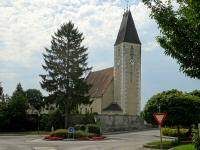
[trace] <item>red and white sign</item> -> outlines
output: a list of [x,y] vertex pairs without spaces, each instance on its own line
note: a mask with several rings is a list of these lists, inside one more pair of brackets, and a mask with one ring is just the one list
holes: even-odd
[[154,116],[154,117],[160,126],[161,126],[163,121],[164,121],[166,117],[166,113],[156,113],[152,115]]

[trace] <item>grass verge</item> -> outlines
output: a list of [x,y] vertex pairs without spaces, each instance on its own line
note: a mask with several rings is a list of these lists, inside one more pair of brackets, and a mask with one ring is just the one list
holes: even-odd
[[187,145],[182,145],[174,147],[174,149],[172,150],[195,150],[195,148],[193,144],[185,144]]
[[[179,144],[175,141],[171,141],[173,140],[169,141],[164,141],[162,142],[163,148],[164,149],[168,149],[178,145]],[[160,141],[152,141],[154,142],[150,142],[143,145],[144,147],[151,148],[160,149]]]

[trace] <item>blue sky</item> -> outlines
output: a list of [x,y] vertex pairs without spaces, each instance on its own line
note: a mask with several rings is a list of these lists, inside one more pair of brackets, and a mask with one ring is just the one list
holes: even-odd
[[[85,38],[84,45],[88,46],[89,60],[89,64],[95,70],[113,66],[113,54],[114,50],[113,46],[116,38],[124,10],[125,3],[119,0],[30,0],[1,0],[0,5],[0,81],[2,81],[5,93],[11,95],[15,88],[17,83],[20,82],[24,89],[33,88],[41,89],[39,83],[40,79],[39,76],[43,71],[41,65],[43,63],[42,54],[44,51],[44,47],[49,47],[51,38],[51,36],[62,23],[72,20],[82,33],[83,31]],[[155,37],[160,34],[155,22],[149,18],[149,11],[141,1],[131,2],[131,10],[142,45],[142,108],[148,99],[153,95],[164,90],[175,89],[186,91],[191,91],[195,89],[200,89],[200,80],[191,79],[179,71],[179,67],[173,59],[164,55],[163,50],[155,41]]]

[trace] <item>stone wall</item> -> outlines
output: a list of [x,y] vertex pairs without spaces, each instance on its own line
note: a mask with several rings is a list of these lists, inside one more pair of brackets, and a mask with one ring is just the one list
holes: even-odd
[[95,116],[97,120],[101,122],[102,126],[102,129],[104,132],[109,131],[107,132],[116,131],[124,131],[135,130],[139,130],[144,129],[144,121],[138,116],[121,115],[98,115],[96,116]]
[[[101,122],[102,127],[102,131],[104,132],[121,131],[139,130],[144,129],[144,121],[138,116],[120,115],[96,115],[95,118],[96,120]],[[73,126],[76,124],[81,124],[82,118],[83,120],[84,115],[73,115],[71,116],[70,117],[70,125]]]

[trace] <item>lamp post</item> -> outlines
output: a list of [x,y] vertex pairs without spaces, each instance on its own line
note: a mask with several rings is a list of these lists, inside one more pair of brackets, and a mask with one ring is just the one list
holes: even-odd
[[[161,150],[163,149],[162,140],[162,129],[161,125],[159,125],[160,131],[160,146]],[[161,107],[159,102],[157,106],[160,114],[161,111]]]
[[38,116],[38,122],[37,120],[38,124],[37,122],[38,128],[37,126],[38,130],[38,134],[39,136],[40,124],[40,114],[39,110],[37,114]]

